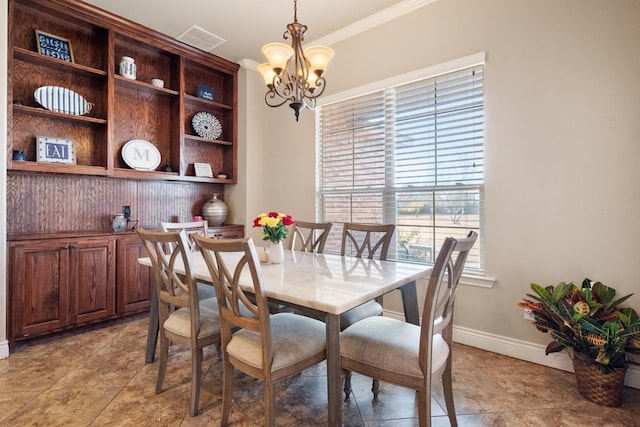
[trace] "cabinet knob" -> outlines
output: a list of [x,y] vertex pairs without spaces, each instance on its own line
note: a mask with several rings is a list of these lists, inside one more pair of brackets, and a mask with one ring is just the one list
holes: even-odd
[[61,249],[69,249],[69,245],[70,247],[69,243],[65,243],[65,244],[61,246]]

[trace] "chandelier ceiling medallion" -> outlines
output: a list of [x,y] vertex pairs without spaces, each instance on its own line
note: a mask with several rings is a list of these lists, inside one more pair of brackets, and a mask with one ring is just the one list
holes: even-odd
[[288,102],[290,107],[294,110],[297,122],[302,108],[315,109],[316,100],[324,91],[326,83],[323,76],[328,63],[335,53],[331,48],[323,46],[311,46],[303,50],[302,43],[307,26],[298,22],[297,17],[297,0],[294,0],[294,22],[287,25],[287,29],[282,36],[286,40],[291,39],[291,46],[283,43],[270,43],[263,46],[262,51],[269,62],[260,64],[257,68],[263,77],[268,89],[265,95],[265,102],[271,107],[278,107]]

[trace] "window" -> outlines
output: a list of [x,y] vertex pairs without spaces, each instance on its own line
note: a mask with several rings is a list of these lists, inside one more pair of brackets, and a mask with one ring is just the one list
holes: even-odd
[[[471,230],[482,231],[484,170],[483,141],[484,126],[483,65],[473,65],[459,70],[401,84],[392,85],[361,95],[322,105],[317,110],[317,206],[319,219],[336,224],[324,250],[331,252],[340,252],[341,222],[393,223],[397,225],[388,259],[430,263],[437,257],[439,244],[449,235],[463,237]],[[481,244],[477,244],[466,263],[468,269],[483,270]]]

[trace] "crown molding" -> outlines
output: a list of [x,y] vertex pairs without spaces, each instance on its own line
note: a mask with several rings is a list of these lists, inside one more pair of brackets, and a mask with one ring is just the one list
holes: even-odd
[[[427,5],[434,3],[439,0],[403,0],[397,4],[376,13],[346,26],[327,35],[306,43],[308,45],[323,45],[330,46],[336,43],[351,37],[414,11]],[[256,70],[258,63],[250,59],[243,59],[238,62],[243,68],[248,69]]]
[[309,44],[330,46],[336,43],[376,27],[397,18],[412,12],[429,4],[434,3],[439,0],[403,0],[397,4],[376,13],[353,23],[318,39],[312,40]]

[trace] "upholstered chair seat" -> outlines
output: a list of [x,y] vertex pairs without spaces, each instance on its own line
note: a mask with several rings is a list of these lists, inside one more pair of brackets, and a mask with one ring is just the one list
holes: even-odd
[[[312,319],[290,313],[280,313],[271,315],[271,342],[273,353],[272,370],[280,370],[295,365],[301,358],[305,358],[322,351],[325,347],[326,334],[324,324]],[[260,334],[246,329],[241,329],[233,335],[227,347],[229,355],[241,361],[258,369],[263,369],[263,351]]]
[[[218,310],[217,301],[214,297],[199,301],[200,309],[200,328],[198,332],[198,337],[216,334],[220,332],[219,314]],[[173,311],[163,325],[167,331],[180,336],[191,337],[191,314],[188,307],[184,307]]]
[[[342,355],[348,358],[356,359],[370,366],[376,371],[397,372],[405,376],[414,376],[417,381],[422,381],[423,374],[419,364],[420,326],[391,318],[379,316],[369,318],[366,322],[357,322],[341,334],[341,344],[344,348]],[[435,376],[444,369],[449,355],[449,347],[440,334],[435,334],[433,338],[431,372]]]

